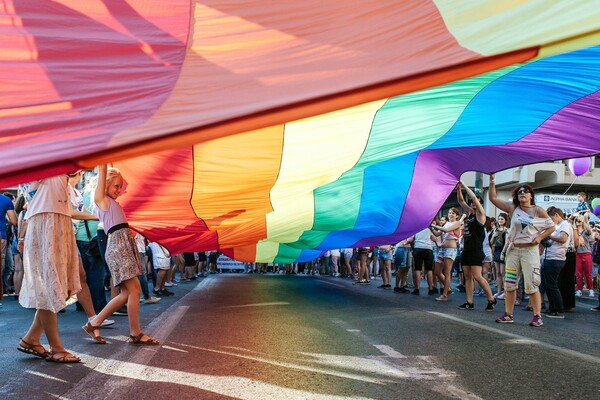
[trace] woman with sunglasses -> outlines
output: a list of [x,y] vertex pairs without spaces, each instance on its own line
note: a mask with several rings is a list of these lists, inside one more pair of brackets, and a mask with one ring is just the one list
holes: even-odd
[[593,241],[592,230],[588,222],[587,214],[581,213],[576,213],[574,216],[573,225],[574,241],[576,249],[576,283],[577,289],[575,293],[576,297],[582,297],[583,281],[583,277],[585,276],[586,285],[589,291],[589,297],[594,297],[595,294],[593,289],[592,270],[593,266],[592,259],[592,249],[590,241]]
[[[497,302],[486,279],[482,275],[483,264],[486,258],[483,242],[488,240],[485,229],[486,217],[482,202],[469,187],[460,182],[457,186],[457,199],[464,211],[468,211],[468,216],[464,223],[464,249],[461,254],[462,267],[465,279],[466,295],[466,302],[457,308],[467,310],[474,308],[473,299],[473,292],[474,284],[473,280],[477,281],[487,297],[488,301],[486,311],[493,311]],[[463,185],[470,199],[470,205],[465,202],[462,192]]]
[[512,218],[511,227],[512,246],[505,256],[505,313],[495,321],[499,323],[514,323],[513,314],[516,297],[516,292],[521,274],[523,275],[525,291],[530,297],[530,303],[534,313],[530,326],[538,327],[543,325],[541,314],[541,297],[538,288],[541,282],[540,269],[540,258],[538,248],[540,242],[551,234],[555,229],[554,223],[543,208],[536,206],[533,188],[529,185],[525,184],[516,187],[512,193],[512,202],[504,201],[497,198],[495,184],[495,174],[490,174],[489,199],[496,207],[505,212]]

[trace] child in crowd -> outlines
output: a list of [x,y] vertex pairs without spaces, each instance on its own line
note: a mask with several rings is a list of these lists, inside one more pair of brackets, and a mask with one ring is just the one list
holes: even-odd
[[105,258],[113,279],[114,286],[120,288],[120,293],[110,301],[100,313],[83,327],[84,331],[98,343],[105,344],[106,340],[100,335],[100,326],[103,321],[126,304],[130,328],[130,337],[127,343],[142,345],[159,345],[158,341],[145,335],[140,329],[139,316],[141,287],[137,276],[143,274],[143,269],[133,234],[129,227],[123,210],[115,199],[120,195],[124,182],[119,169],[109,168],[105,165],[99,166],[98,183],[95,193],[94,199],[98,216],[108,234],[107,248]]

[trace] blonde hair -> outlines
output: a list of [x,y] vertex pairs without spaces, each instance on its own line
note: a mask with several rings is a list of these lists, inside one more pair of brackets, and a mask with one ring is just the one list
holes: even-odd
[[107,185],[109,185],[112,181],[114,179],[117,177],[119,177],[123,180],[120,170],[116,168],[111,167],[107,169],[106,182]]

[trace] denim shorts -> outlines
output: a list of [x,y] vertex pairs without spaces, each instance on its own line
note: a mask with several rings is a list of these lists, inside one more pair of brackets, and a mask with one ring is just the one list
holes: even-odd
[[447,258],[451,259],[452,261],[456,260],[457,252],[456,248],[448,248],[440,247],[438,251],[437,257],[437,261],[440,262],[444,259]]

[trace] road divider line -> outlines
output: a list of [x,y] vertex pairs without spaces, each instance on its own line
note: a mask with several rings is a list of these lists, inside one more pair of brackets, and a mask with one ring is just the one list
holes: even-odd
[[290,303],[288,302],[267,302],[263,303],[259,303],[249,304],[240,305],[228,306],[220,307],[223,309],[245,308],[248,307],[256,307],[273,306],[290,305]]
[[297,364],[281,361],[272,360],[261,357],[257,357],[253,356],[226,351],[219,350],[184,344],[179,344],[182,346],[195,349],[201,351],[209,352],[236,357],[260,362],[277,366],[293,369],[330,375],[355,380],[371,383],[380,384],[391,383],[390,379],[379,379],[357,374],[348,373],[324,368],[313,367]]
[[68,381],[43,373],[36,371],[31,370],[27,370],[26,373],[37,376],[47,379],[52,380],[63,383],[69,383]]
[[592,362],[596,364],[600,364],[600,358],[561,347],[513,333],[473,322],[464,320],[453,316],[437,312],[429,311],[427,313],[465,325],[497,334],[513,339],[512,343],[517,344],[531,344],[559,352],[566,355],[579,359],[586,362]]
[[391,358],[405,358],[407,357],[400,353],[395,350],[390,346],[384,345],[372,345],[376,348],[382,353]]
[[343,288],[346,286],[339,284],[322,280],[318,281],[318,282],[333,286]]

